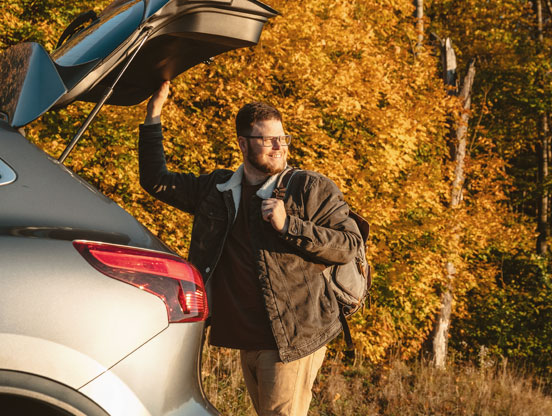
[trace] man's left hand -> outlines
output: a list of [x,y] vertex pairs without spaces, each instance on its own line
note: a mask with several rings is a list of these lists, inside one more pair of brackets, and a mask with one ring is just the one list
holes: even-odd
[[287,231],[289,220],[288,216],[285,210],[284,204],[282,200],[274,198],[270,198],[262,201],[261,210],[263,219],[271,224],[275,230],[283,234]]

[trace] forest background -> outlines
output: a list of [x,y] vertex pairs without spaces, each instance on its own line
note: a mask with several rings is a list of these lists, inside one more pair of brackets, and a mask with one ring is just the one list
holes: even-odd
[[[392,358],[402,361],[431,356],[436,323],[441,313],[444,294],[452,294],[451,324],[447,336],[449,362],[507,361],[530,369],[549,382],[552,378],[552,295],[548,196],[552,182],[548,172],[550,153],[549,115],[552,109],[552,6],[549,0],[424,0],[351,0],[265,1],[282,14],[267,23],[258,45],[217,56],[211,64],[200,64],[175,79],[163,117],[169,168],[199,174],[223,167],[236,168],[242,159],[234,136],[233,118],[244,103],[262,99],[283,111],[285,128],[296,138],[290,148],[291,165],[324,173],[338,184],[352,208],[368,219],[372,227],[367,254],[374,269],[371,296],[368,306],[349,321],[356,346],[356,361],[385,365]],[[153,199],[139,187],[136,140],[146,109],[144,103],[132,108],[106,106],[67,160],[66,165],[112,198],[181,255],[187,255],[192,218]],[[0,0],[0,51],[22,41],[36,41],[52,52],[63,29],[80,13],[87,10],[101,11],[110,1]],[[25,128],[29,139],[57,159],[93,106],[88,103],[75,103],[65,109],[49,112]],[[458,59],[459,84],[474,58],[476,71],[470,110],[463,110],[463,101],[443,82],[440,44],[450,36]],[[463,173],[459,203],[451,204],[458,159],[457,128],[462,126],[461,116],[469,117]],[[339,360],[343,345],[339,339],[331,345],[331,356]]]

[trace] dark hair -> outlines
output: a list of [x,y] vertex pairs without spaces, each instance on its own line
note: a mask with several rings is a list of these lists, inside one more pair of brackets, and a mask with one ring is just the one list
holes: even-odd
[[236,131],[238,136],[246,136],[251,134],[253,124],[259,121],[271,120],[275,119],[281,122],[282,118],[281,113],[275,108],[263,102],[252,102],[243,106],[238,112],[236,116]]

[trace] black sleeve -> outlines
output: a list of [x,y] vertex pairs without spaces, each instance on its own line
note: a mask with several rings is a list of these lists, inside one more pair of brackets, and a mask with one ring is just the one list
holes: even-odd
[[211,175],[203,175],[197,176],[191,173],[180,173],[172,172],[167,169],[164,150],[162,143],[163,139],[161,123],[149,125],[140,125],[139,144],[139,162],[140,184],[147,192],[156,198],[189,213],[194,214],[201,198],[202,193],[212,180]]

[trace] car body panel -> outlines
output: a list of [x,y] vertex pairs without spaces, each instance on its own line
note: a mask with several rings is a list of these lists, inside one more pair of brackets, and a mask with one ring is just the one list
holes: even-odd
[[0,368],[25,372],[52,378],[74,388],[80,387],[109,368],[167,327],[168,323],[167,311],[164,302],[156,296],[125,283],[108,277],[95,270],[72,246],[72,242],[37,238],[0,236],[0,262],[3,266],[0,282],[0,293],[7,294],[0,303]]
[[8,185],[0,186],[0,235],[45,237],[72,240],[77,238],[123,244],[169,252],[165,246],[139,223],[118,205],[60,163],[49,157],[15,130],[0,122],[0,154],[3,161],[17,174],[17,179]]
[[[162,7],[167,4],[170,0],[146,0],[146,4],[144,14],[144,20],[149,18],[150,17],[155,13]],[[220,1],[231,2],[231,0],[222,0]]]
[[[0,408],[4,411],[10,409],[13,414],[38,414],[42,415],[46,411],[48,415],[52,414],[52,407],[67,412],[74,416],[109,416],[104,410],[91,400],[76,390],[58,382],[47,378],[31,374],[16,371],[4,370],[0,370]],[[25,408],[26,412],[19,412],[14,408],[16,404],[22,405],[22,399],[30,401],[33,405],[32,410],[27,407]]]
[[[203,322],[185,325],[171,323],[168,328],[105,373],[82,388],[78,390],[94,400],[112,415],[142,414],[147,415],[218,415],[217,411],[206,402],[199,381],[199,354],[201,347],[201,336],[203,329]],[[118,393],[124,389],[123,397]]]

